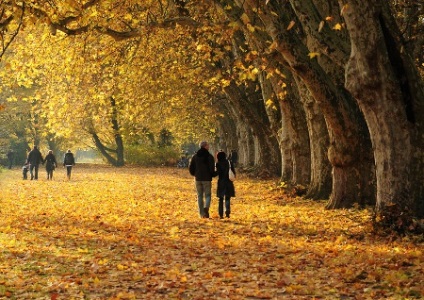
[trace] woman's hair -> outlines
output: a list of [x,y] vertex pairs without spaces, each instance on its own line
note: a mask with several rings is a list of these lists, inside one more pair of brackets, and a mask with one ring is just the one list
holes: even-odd
[[54,152],[51,150],[49,150],[48,153],[51,154]]
[[218,151],[217,157],[218,161],[221,161],[226,160],[226,153],[223,151],[219,152]]

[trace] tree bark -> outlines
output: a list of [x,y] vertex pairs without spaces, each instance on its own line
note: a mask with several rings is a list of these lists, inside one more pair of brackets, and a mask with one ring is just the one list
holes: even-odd
[[281,180],[296,185],[298,184],[306,186],[310,186],[311,180],[311,147],[309,141],[308,128],[305,111],[302,105],[296,83],[289,73],[285,74],[287,82],[284,91],[281,86],[281,82],[275,77],[269,78],[272,82],[276,95],[281,95],[278,102],[282,117],[281,127],[278,134],[280,146],[280,150],[282,157],[282,169]]
[[[356,121],[362,117],[353,99],[329,77],[316,60],[309,57],[309,50],[301,39],[301,35],[287,29],[292,19],[295,15],[292,8],[288,2],[275,1],[259,4],[254,0],[232,1],[220,1],[221,5],[232,8],[225,10],[229,17],[242,24],[246,36],[250,36],[249,40],[255,41],[256,47],[275,51],[274,57],[281,64],[287,66],[290,71],[301,79],[324,115],[330,140],[328,152],[328,158],[333,167],[332,174],[332,190],[329,207],[334,208],[348,207],[358,202],[365,197],[372,197],[372,195],[364,195],[361,178],[361,172],[370,172],[370,163],[360,160],[367,155],[361,155],[361,151],[370,151],[370,148],[361,149],[359,145],[367,145],[366,141],[360,140],[368,136],[361,123]],[[244,12],[245,18],[240,22],[240,17]],[[271,49],[268,44],[269,40],[273,41]],[[261,28],[261,30],[252,30],[252,28]],[[269,38],[263,37],[267,34]]]
[[423,173],[424,165],[423,152],[423,104],[422,81],[415,72],[415,68],[402,45],[402,40],[389,17],[387,3],[383,1],[362,1],[350,0],[346,2],[344,16],[351,40],[352,49],[350,58],[346,70],[346,87],[355,97],[364,115],[370,131],[375,157],[377,187],[377,199],[376,210],[378,214],[385,215],[389,206],[397,205],[400,213],[414,210],[415,215],[423,215],[424,184]]
[[112,110],[111,123],[112,121],[112,127],[117,148],[116,149],[117,158],[116,161],[116,166],[123,166],[124,164],[124,148],[122,136],[120,132],[120,128],[118,120],[118,111],[115,99],[112,96],[110,99]]
[[[92,131],[91,134],[97,148],[100,152],[106,159],[111,165],[118,167],[124,166],[124,146],[122,137],[120,133],[120,128],[118,118],[118,110],[116,102],[114,98],[110,96],[111,112],[111,125],[115,143],[116,145],[116,149],[111,149],[107,147],[102,143],[100,138],[96,132]],[[114,157],[109,153],[115,153],[116,157]]]
[[258,106],[257,98],[252,99],[254,96],[254,88],[247,90],[243,87],[238,85],[233,81],[231,81],[230,85],[223,89],[232,105],[249,125],[258,142],[259,157],[258,158],[258,167],[270,173],[269,175],[279,176],[280,172],[280,155],[276,138],[270,129],[269,124],[266,124],[264,120],[264,116],[260,114],[261,110]]
[[[277,16],[280,12],[277,6],[270,4],[260,11],[259,15],[275,44],[275,49],[293,73],[300,77],[304,83],[323,113],[328,129],[330,140],[330,144],[328,152],[328,157],[333,168],[332,172],[333,180],[329,208],[336,208],[349,207],[364,197],[361,185],[361,172],[368,172],[367,162],[361,161],[361,151],[367,151],[371,149],[360,149],[358,145],[367,145],[360,140],[366,136],[358,121],[361,117],[353,100],[342,90],[338,89],[315,60],[308,58],[309,52],[296,35],[285,30],[283,20],[273,14],[272,10],[277,11]],[[253,1],[246,0],[245,4],[254,7]]]
[[300,79],[295,77],[296,86],[297,86],[305,114],[305,120],[307,125],[310,148],[311,166],[310,181],[306,195],[307,198],[316,199],[326,199],[331,195],[332,181],[332,177],[331,173],[332,167],[328,158],[327,153],[329,145],[329,137],[325,121],[319,106],[315,101],[307,88]]

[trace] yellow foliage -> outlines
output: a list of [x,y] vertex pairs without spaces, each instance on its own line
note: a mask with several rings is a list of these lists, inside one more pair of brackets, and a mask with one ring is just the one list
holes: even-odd
[[338,23],[333,26],[333,30],[341,31],[340,30],[342,29],[342,25],[339,23]]
[[320,55],[320,53],[316,52],[310,52],[308,55],[310,59],[312,59]]
[[247,14],[243,13],[240,18],[245,25],[246,25],[250,23],[250,20]]
[[256,30],[254,26],[253,26],[249,23],[247,24],[246,25],[247,29],[251,32],[255,32],[255,30]]
[[266,107],[269,108],[274,109],[272,110],[277,110],[277,108],[274,103],[272,99],[268,99],[265,103]]

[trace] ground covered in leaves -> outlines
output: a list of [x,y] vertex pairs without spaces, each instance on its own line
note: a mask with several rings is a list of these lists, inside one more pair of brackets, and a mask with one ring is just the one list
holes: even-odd
[[237,197],[233,199],[231,219],[219,220],[217,212],[217,197],[213,198],[211,219],[199,219],[193,181],[186,170],[176,169],[111,168],[104,166],[88,166],[76,165],[71,182],[65,179],[65,171],[60,168],[55,172],[53,181],[47,181],[41,169],[39,181],[22,181],[20,170],[4,170],[0,176],[0,299],[315,299],[424,299],[424,265],[423,248],[416,238],[407,237],[392,239],[373,235],[368,213],[355,210],[325,211],[323,202],[285,198],[273,181],[240,178],[236,183]]

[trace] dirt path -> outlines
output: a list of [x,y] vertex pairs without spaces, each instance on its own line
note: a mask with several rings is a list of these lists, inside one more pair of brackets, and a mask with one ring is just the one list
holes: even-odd
[[367,213],[355,211],[324,211],[324,203],[301,200],[282,200],[272,181],[261,181],[242,178],[236,182],[237,197],[233,199],[231,219],[219,220],[217,212],[217,198],[213,197],[211,219],[199,219],[193,181],[186,170],[174,169],[113,168],[102,166],[76,166],[71,181],[67,181],[64,170],[60,168],[55,172],[53,181],[47,181],[41,169],[39,181],[21,180],[21,170],[3,171],[0,175],[0,299],[314,299],[418,299],[424,296],[424,280],[422,246],[407,239],[393,242],[371,236]]

